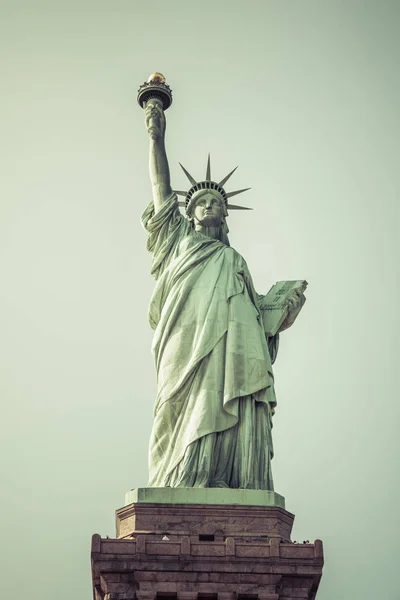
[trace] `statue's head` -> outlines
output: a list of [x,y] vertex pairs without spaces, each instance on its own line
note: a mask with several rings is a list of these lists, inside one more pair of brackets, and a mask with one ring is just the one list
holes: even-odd
[[197,191],[191,198],[190,201],[186,207],[186,213],[188,220],[192,222],[195,226],[208,227],[221,227],[227,214],[226,202],[223,197],[218,191],[206,189]]

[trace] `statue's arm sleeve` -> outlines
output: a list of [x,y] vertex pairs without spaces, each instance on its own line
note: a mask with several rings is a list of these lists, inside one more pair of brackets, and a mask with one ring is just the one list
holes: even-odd
[[267,342],[270,356],[271,360],[272,365],[275,361],[277,356],[279,345],[279,333],[277,333],[277,334],[271,337],[267,337]]
[[[272,365],[275,361],[278,353],[279,345],[279,333],[274,334],[276,335],[270,336],[266,335],[267,343]],[[263,310],[262,305],[262,301],[265,295],[257,294],[258,305],[262,317]]]
[[142,224],[148,234],[147,245],[147,250],[151,253],[153,260],[151,273],[157,279],[168,265],[173,257],[177,255],[179,248],[179,241],[187,234],[190,227],[188,222],[181,214],[179,210],[177,197],[175,193],[171,193],[159,210],[155,213],[154,203],[152,200],[145,210],[142,216]]

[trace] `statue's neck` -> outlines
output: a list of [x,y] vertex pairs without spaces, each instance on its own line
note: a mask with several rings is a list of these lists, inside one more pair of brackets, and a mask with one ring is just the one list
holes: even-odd
[[204,235],[212,239],[219,240],[221,239],[221,227],[219,226],[211,226],[209,227],[198,224],[196,224],[195,227],[195,231],[201,232]]

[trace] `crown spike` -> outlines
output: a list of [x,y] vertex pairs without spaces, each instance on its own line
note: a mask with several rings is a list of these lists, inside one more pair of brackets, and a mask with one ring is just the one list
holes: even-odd
[[186,197],[187,195],[187,191],[175,190],[174,189],[174,193],[178,195]]
[[224,179],[219,182],[219,184],[222,188],[224,185],[236,170],[239,167],[237,167],[231,171],[228,175],[226,175]]
[[196,181],[190,174],[183,166],[181,163],[179,163],[182,169],[192,185],[196,185],[197,183]]
[[250,188],[246,188],[244,189],[243,189],[227,193],[226,192],[226,197],[228,198],[239,194],[249,190]]
[[245,207],[241,206],[228,204],[227,207],[228,210],[253,210],[253,209],[249,207]]
[[206,173],[206,181],[211,181],[211,173],[210,158],[210,154],[209,152],[208,157]]

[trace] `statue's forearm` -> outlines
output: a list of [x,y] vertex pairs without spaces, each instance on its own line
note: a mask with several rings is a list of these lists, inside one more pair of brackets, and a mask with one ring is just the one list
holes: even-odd
[[164,202],[172,192],[170,181],[170,175],[168,161],[166,153],[164,139],[150,139],[149,170],[153,193],[153,199],[156,213],[159,210]]

